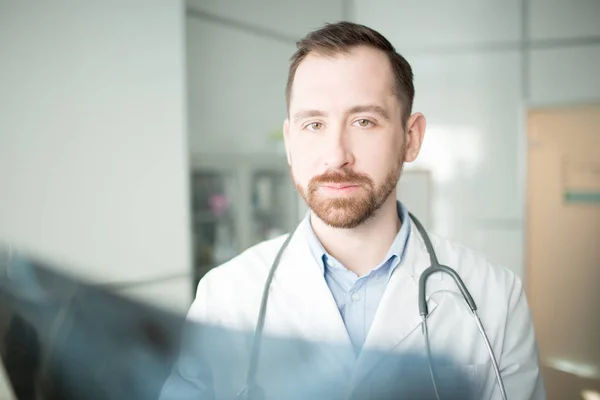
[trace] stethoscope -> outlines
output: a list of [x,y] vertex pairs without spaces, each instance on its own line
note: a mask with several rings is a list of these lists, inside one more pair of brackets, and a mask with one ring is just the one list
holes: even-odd
[[[439,263],[431,241],[425,229],[418,219],[412,213],[408,213],[424,241],[430,260],[431,265],[420,275],[418,296],[419,312],[422,318],[422,333],[424,337],[430,375],[437,400],[440,400],[431,358],[431,354],[428,335],[427,318],[429,314],[426,296],[426,283],[429,276],[437,272],[445,273],[451,276],[460,291],[474,318],[481,336],[486,346],[495,372],[496,380],[503,400],[507,400],[503,379],[501,376],[496,358],[485,330],[477,313],[477,307],[470,293],[460,277],[454,269]],[[291,232],[280,248],[271,266],[263,291],[250,359],[245,385],[238,394],[238,398],[257,400],[265,398],[263,389],[257,384],[256,379],[258,367],[258,360],[265,321],[269,290],[276,270],[279,265],[281,258],[293,235]]]

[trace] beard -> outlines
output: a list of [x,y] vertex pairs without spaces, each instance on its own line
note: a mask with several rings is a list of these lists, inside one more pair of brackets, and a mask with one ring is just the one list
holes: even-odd
[[[375,215],[395,189],[402,172],[404,156],[404,150],[397,163],[389,171],[381,185],[376,186],[371,178],[366,174],[358,173],[346,168],[335,171],[331,171],[313,178],[309,181],[307,189],[303,187],[294,180],[298,191],[311,210],[326,224],[334,228],[351,229],[360,225]],[[327,196],[319,192],[319,188],[328,184],[346,184],[358,187],[352,193],[336,196]]]

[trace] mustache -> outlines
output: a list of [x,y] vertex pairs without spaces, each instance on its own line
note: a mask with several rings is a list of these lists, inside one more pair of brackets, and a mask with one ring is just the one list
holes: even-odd
[[310,181],[311,185],[333,183],[342,184],[346,183],[354,185],[365,185],[372,186],[372,180],[368,175],[356,172],[351,170],[345,169],[346,170],[334,171],[329,171],[321,175],[315,176]]

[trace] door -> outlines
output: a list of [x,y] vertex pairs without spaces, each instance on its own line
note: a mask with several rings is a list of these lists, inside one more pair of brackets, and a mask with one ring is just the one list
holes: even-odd
[[545,383],[549,399],[586,399],[585,393],[600,392],[600,105],[560,109],[531,110],[528,120],[528,189],[526,251],[527,290],[539,345]]

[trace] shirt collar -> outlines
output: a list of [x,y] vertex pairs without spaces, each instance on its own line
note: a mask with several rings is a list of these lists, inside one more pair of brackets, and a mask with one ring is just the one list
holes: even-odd
[[[398,215],[401,221],[401,227],[396,236],[383,262],[389,261],[393,257],[401,261],[404,256],[407,242],[410,232],[410,226],[408,210],[400,201],[396,201]],[[315,233],[310,222],[310,209],[304,218],[306,220],[304,224],[306,237],[312,254],[322,272],[325,273],[327,267],[325,261],[327,257],[331,257],[325,250]],[[390,267],[390,274],[394,270]],[[397,265],[398,261],[392,264]]]

